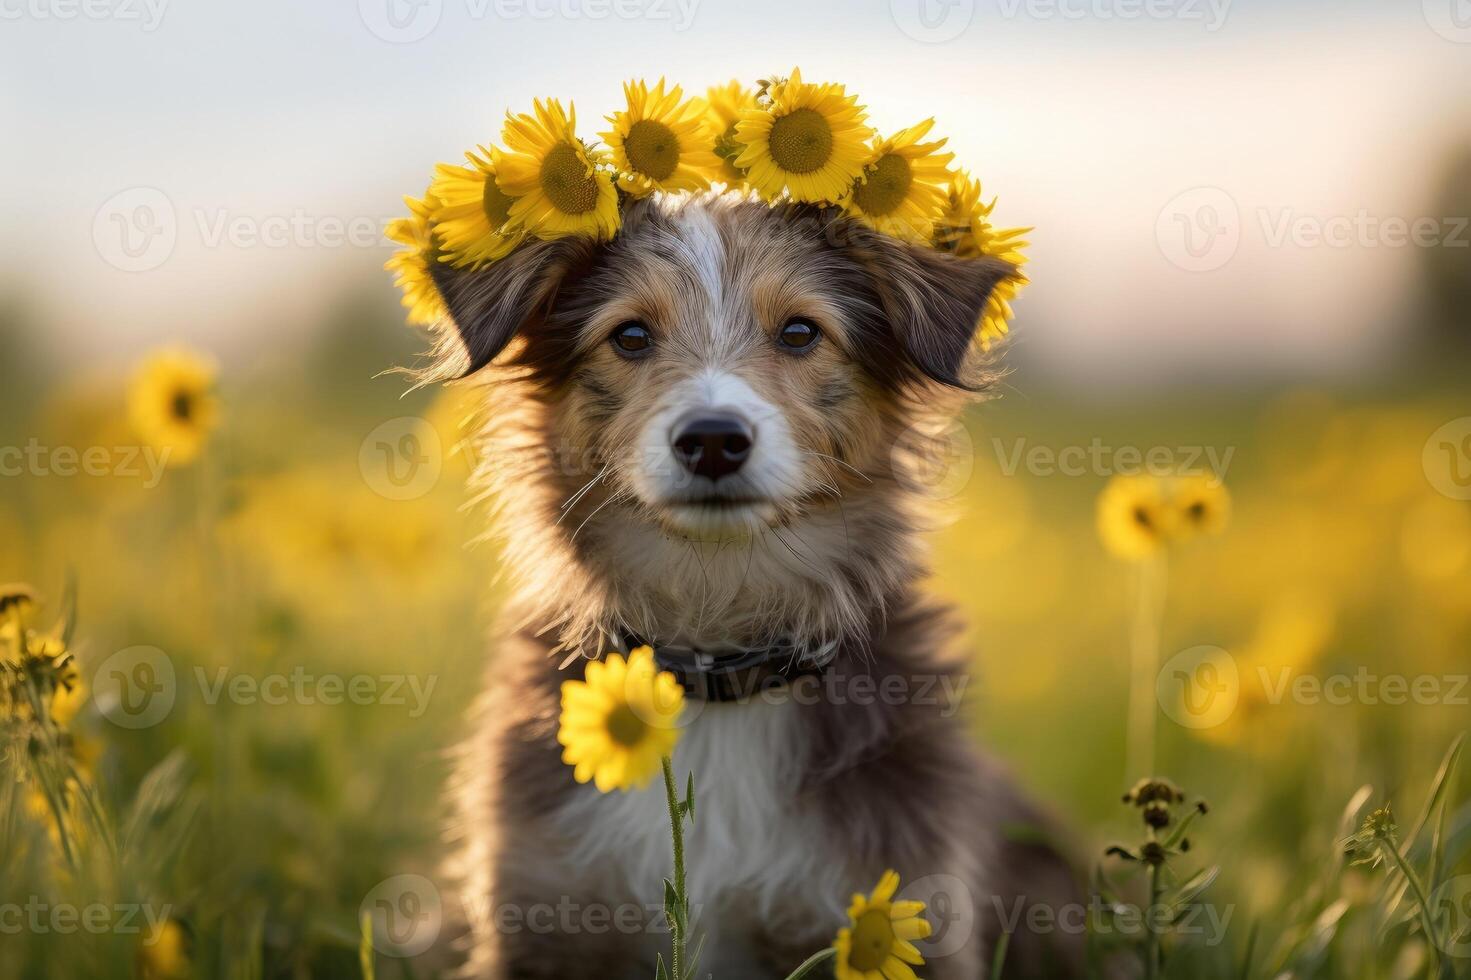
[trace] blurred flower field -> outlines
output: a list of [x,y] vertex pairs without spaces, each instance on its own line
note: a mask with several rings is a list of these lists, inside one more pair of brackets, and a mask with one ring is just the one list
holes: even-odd
[[[412,338],[351,308],[302,347],[239,358],[172,352],[76,371],[23,345],[24,319],[11,311],[0,374],[0,446],[31,448],[0,481],[0,582],[28,583],[0,650],[32,631],[31,674],[6,677],[48,705],[10,703],[0,824],[4,906],[43,923],[0,935],[0,977],[353,977],[440,976],[442,943],[410,961],[363,950],[364,900],[394,875],[436,876],[446,758],[480,678],[497,599],[495,548],[469,545],[482,529],[462,487],[468,463],[456,450],[463,395],[416,391],[379,371],[412,360]],[[1227,388],[1130,401],[1031,389],[1016,375],[1004,397],[973,410],[936,479],[955,517],[934,535],[935,587],[967,613],[977,676],[967,692],[977,733],[1077,835],[1075,851],[1085,872],[1135,823],[1119,797],[1142,775],[1125,756],[1143,695],[1154,771],[1211,803],[1184,863],[1222,868],[1204,899],[1231,918],[1222,937],[1171,937],[1165,976],[1466,976],[1471,958],[1433,955],[1407,899],[1390,909],[1391,868],[1349,865],[1342,841],[1370,811],[1390,801],[1409,832],[1448,746],[1471,726],[1471,503],[1437,489],[1430,435],[1467,412],[1463,383]],[[1224,495],[1209,527],[1163,549],[1118,547],[1099,497],[1131,456],[1153,451],[1174,470],[1224,462]],[[1471,809],[1464,771],[1446,779],[1425,834],[1406,849],[1437,883],[1471,873]],[[133,694],[159,683],[163,663],[173,672],[166,710],[131,713]],[[54,911],[95,907],[105,928],[67,927]],[[1205,683],[1230,704],[1196,711],[1191,684]],[[97,449],[90,472],[57,448]],[[453,931],[453,900],[445,890],[445,932]]]

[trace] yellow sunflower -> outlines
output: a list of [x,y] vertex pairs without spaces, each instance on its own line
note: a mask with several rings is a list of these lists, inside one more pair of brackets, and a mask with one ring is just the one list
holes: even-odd
[[683,92],[677,84],[667,90],[663,78],[651,90],[643,80],[623,84],[627,108],[607,118],[614,128],[601,134],[609,148],[620,174],[619,186],[637,198],[656,191],[672,192],[704,190],[721,166],[713,151],[713,138],[706,129],[704,105],[696,99],[682,101]]
[[1112,478],[1098,498],[1096,515],[1098,533],[1106,548],[1115,556],[1129,560],[1139,560],[1153,555],[1168,542],[1173,533],[1175,515],[1166,496],[1162,481],[1152,475],[1120,475]]
[[[964,258],[987,256],[1004,260],[1019,269],[1028,260],[1021,250],[1029,244],[1022,238],[1031,228],[996,229],[989,221],[996,202],[982,203],[982,185],[962,170],[952,175],[946,210],[935,228],[934,245]],[[994,288],[981,315],[978,334],[982,349],[988,350],[1007,335],[1012,314],[1011,303],[1028,279],[1018,270]]]
[[793,200],[804,202],[836,202],[846,195],[870,158],[867,144],[873,132],[866,124],[866,110],[838,84],[805,84],[798,69],[794,69],[789,79],[768,85],[761,105],[743,112],[734,137],[744,146],[733,165],[747,171],[750,184],[769,202],[778,199],[785,190]]
[[586,665],[585,680],[569,680],[562,684],[558,742],[564,746],[563,761],[574,768],[574,777],[578,783],[593,781],[600,792],[644,787],[660,771],[662,758],[671,755],[681,733],[677,725],[685,694],[671,673],[657,671],[651,647],[645,646],[633,650],[626,660],[616,652]]
[[188,939],[182,927],[174,920],[168,919],[144,933],[137,950],[137,964],[139,975],[147,980],[180,980],[190,975],[190,965],[187,951]]
[[33,614],[36,600],[34,591],[30,586],[20,583],[0,584],[0,624],[9,625],[14,624],[16,632],[25,625]]
[[433,326],[447,313],[444,303],[430,274],[431,262],[436,261],[438,252],[431,216],[438,204],[431,193],[422,200],[405,197],[405,202],[411,213],[409,217],[396,219],[388,224],[385,233],[388,238],[404,246],[386,262],[384,268],[395,274],[395,284],[402,292],[402,305],[408,310],[407,319],[409,323],[422,326]]
[[580,234],[603,240],[612,238],[620,224],[617,193],[603,154],[585,145],[575,136],[575,107],[569,113],[557,99],[536,100],[533,114],[508,115],[502,134],[505,149],[492,149],[492,161],[499,189],[514,199],[508,216],[513,224],[525,226],[534,235],[547,239]]
[[739,190],[746,188],[746,172],[733,163],[744,147],[736,138],[737,125],[746,110],[757,108],[755,92],[735,79],[722,86],[712,86],[706,92],[707,127],[714,136],[713,152],[720,162],[718,177],[730,187]]
[[[64,727],[69,725],[86,703],[88,695],[86,684],[75,664],[70,662],[65,669],[53,693],[50,709],[50,718],[58,725]],[[64,652],[59,640],[53,640],[57,648],[57,652]]]
[[1173,490],[1172,499],[1177,517],[1176,522],[1183,535],[1221,533],[1229,522],[1231,507],[1230,495],[1223,482],[1213,475],[1203,473],[1183,476],[1176,480]]
[[217,371],[213,361],[203,355],[177,348],[158,351],[151,355],[134,376],[128,394],[129,416],[138,437],[163,453],[165,466],[187,465],[197,457],[218,420],[218,406],[213,392]]
[[848,913],[851,924],[839,931],[834,943],[836,958],[834,969],[836,980],[917,980],[912,966],[922,966],[925,961],[913,942],[931,935],[931,923],[920,917],[926,907],[922,901],[892,901],[900,881],[898,874],[888,869],[867,899],[861,894],[854,894]]
[[932,117],[885,140],[875,140],[869,161],[842,203],[848,213],[881,232],[915,242],[927,242],[931,237],[935,223],[948,204],[946,189],[950,179],[949,165],[955,155],[939,152],[947,140],[920,143],[934,125]]
[[513,199],[498,188],[491,150],[481,147],[479,155],[472,151],[465,153],[469,167],[446,164],[438,164],[430,192],[433,203],[432,224],[444,253],[438,260],[450,262],[458,267],[476,267],[499,259],[510,253],[523,237],[523,231],[509,221]]

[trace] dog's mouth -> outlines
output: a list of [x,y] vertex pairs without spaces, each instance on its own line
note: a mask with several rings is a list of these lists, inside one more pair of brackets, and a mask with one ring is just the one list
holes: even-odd
[[661,507],[666,525],[679,534],[705,536],[754,531],[775,521],[778,515],[778,509],[775,503],[767,498],[746,494],[709,494],[665,501]]
[[741,496],[712,495],[679,500],[670,502],[670,506],[677,507],[727,509],[753,506],[769,502],[764,498],[752,496]]

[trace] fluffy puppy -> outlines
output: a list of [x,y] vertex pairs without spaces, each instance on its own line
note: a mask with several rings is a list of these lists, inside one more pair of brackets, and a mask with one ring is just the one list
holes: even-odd
[[[476,483],[492,510],[515,588],[452,791],[455,874],[472,929],[465,975],[501,978],[649,978],[667,938],[658,909],[670,858],[663,788],[608,794],[575,783],[556,742],[560,684],[610,649],[649,642],[691,694],[674,768],[697,774],[698,818],[688,832],[691,903],[704,944],[700,972],[724,978],[781,978],[844,924],[847,898],[893,867],[936,917],[925,976],[981,978],[999,927],[1024,902],[1073,902],[1071,872],[1032,829],[1040,822],[1004,775],[978,753],[958,708],[966,663],[950,650],[952,615],[919,591],[924,569],[919,539],[929,514],[920,473],[946,421],[990,381],[973,357],[976,320],[993,286],[1015,270],[993,259],[961,259],[886,237],[830,211],[708,196],[632,204],[616,241],[532,241],[483,270],[434,269],[453,324],[440,343],[439,376],[473,378],[484,394]],[[1060,934],[1015,936],[1006,976],[1067,976],[1078,969],[1078,949]]]

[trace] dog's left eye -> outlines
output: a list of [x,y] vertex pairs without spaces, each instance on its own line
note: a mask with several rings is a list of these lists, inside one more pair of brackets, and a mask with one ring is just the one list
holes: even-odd
[[615,346],[624,354],[634,356],[645,354],[652,348],[653,338],[647,327],[641,321],[629,320],[619,325],[613,333],[611,339]]
[[778,340],[783,347],[794,352],[806,351],[815,345],[820,335],[818,328],[812,321],[798,316],[788,321],[778,333]]

